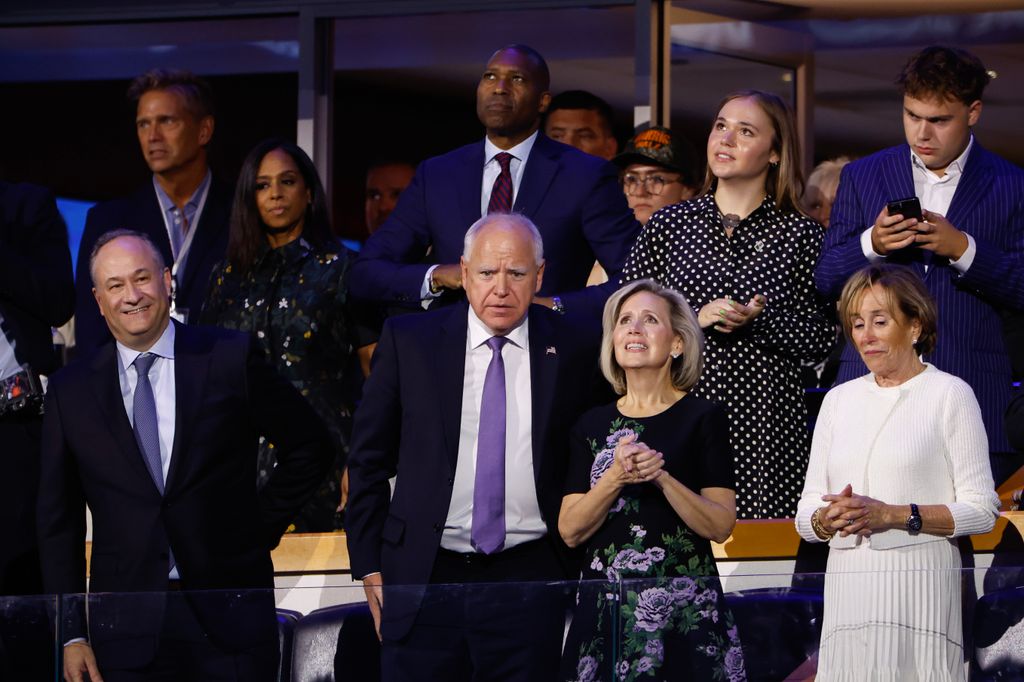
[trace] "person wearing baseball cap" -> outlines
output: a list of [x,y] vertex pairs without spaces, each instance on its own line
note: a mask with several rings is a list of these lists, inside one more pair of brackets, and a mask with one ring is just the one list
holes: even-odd
[[654,213],[663,207],[689,199],[697,195],[701,184],[698,179],[696,155],[692,147],[682,136],[674,134],[670,129],[658,126],[651,126],[635,135],[627,144],[623,151],[611,160],[622,169],[621,178],[622,186],[629,206],[640,223],[645,224]]

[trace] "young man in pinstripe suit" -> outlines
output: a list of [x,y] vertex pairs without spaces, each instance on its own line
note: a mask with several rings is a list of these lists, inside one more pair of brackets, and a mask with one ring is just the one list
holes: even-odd
[[[819,290],[835,299],[848,276],[870,262],[885,261],[903,264],[919,274],[937,303],[940,315],[937,347],[925,360],[968,381],[977,396],[988,433],[997,484],[1021,464],[1009,452],[1002,417],[1011,397],[1011,371],[1001,327],[1001,315],[1014,315],[1024,310],[1024,171],[983,148],[972,132],[982,113],[982,94],[991,79],[979,58],[963,50],[933,45],[912,56],[896,81],[901,94],[906,143],[855,161],[844,168],[816,276]],[[923,209],[923,220],[887,212],[887,202],[917,196]],[[842,382],[867,372],[852,348],[846,348],[837,381]]]

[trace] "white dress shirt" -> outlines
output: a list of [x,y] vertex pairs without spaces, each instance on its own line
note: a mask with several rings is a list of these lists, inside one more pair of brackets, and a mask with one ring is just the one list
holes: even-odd
[[[492,143],[490,139],[485,137],[484,145],[485,155],[481,189],[481,216],[486,215],[494,183],[501,171],[500,163],[496,159],[497,153],[506,152],[512,155],[510,166],[510,172],[512,180],[512,205],[514,206],[528,159],[538,135],[540,131],[536,131],[529,138],[507,150],[502,150]],[[432,274],[437,265],[433,265],[427,272],[421,290],[421,300],[428,301],[440,295],[431,292],[430,286]]]
[[[945,169],[944,175],[940,176],[928,168],[922,159],[911,149],[911,158],[915,195],[920,201],[923,210],[943,216],[947,215],[974,141],[972,133],[968,144],[960,156]],[[967,272],[976,254],[976,244],[972,236],[965,233],[969,244],[959,259],[950,260],[950,265],[961,275]],[[877,262],[885,257],[874,251],[871,239],[872,226],[863,232],[861,238],[862,250],[870,262]]]
[[[506,530],[505,549],[542,537],[548,532],[541,514],[536,491],[532,446],[532,402],[528,320],[522,324],[507,334],[507,341],[502,350],[506,381],[506,409],[505,514]],[[441,544],[445,549],[463,553],[475,552],[471,542],[472,519],[477,447],[484,379],[492,356],[486,341],[493,335],[470,307],[468,314],[468,328],[457,465],[453,491]]]

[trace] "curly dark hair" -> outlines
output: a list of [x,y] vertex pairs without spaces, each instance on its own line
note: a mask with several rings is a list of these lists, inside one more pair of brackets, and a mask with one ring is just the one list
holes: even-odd
[[293,159],[312,197],[303,221],[302,238],[319,251],[327,250],[335,240],[332,230],[323,187],[314,164],[307,154],[295,144],[282,138],[271,138],[258,143],[248,154],[240,170],[231,212],[227,256],[232,266],[243,274],[248,272],[267,243],[267,238],[256,200],[256,187],[259,168],[264,158],[269,152],[280,149]]
[[912,56],[905,65],[895,81],[901,95],[909,96],[922,101],[938,97],[943,100],[957,100],[967,105],[981,99],[985,88],[991,80],[990,75],[978,57],[965,50],[942,46],[929,46]]

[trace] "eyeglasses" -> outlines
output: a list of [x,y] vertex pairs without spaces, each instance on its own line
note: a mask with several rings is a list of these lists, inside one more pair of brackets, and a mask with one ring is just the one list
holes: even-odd
[[622,176],[622,185],[626,194],[632,195],[636,193],[642,185],[648,194],[655,195],[660,195],[667,185],[679,182],[679,178],[669,178],[659,175],[654,175],[642,176],[628,173]]

